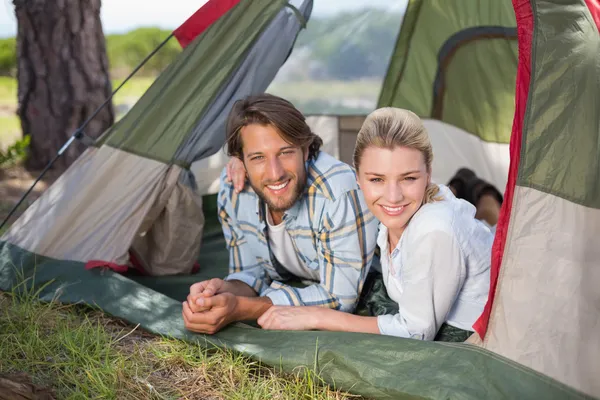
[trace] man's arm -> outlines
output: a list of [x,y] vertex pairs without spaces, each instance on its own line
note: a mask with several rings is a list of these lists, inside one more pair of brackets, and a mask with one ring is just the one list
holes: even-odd
[[226,174],[224,171],[221,177],[221,189],[218,196],[218,216],[221,223],[227,247],[229,251],[229,274],[225,281],[217,278],[195,284],[191,287],[188,299],[183,305],[183,314],[186,327],[191,330],[204,333],[213,333],[230,323],[237,321],[255,320],[273,304],[270,299],[256,297],[270,284],[271,280],[263,266],[257,262],[257,257],[247,241],[235,218],[235,211],[238,206],[239,194],[234,192],[232,184],[225,181]]
[[[267,288],[271,282],[271,279],[263,265],[258,262],[256,254],[254,250],[247,241],[244,233],[241,228],[237,219],[236,210],[241,206],[242,196],[247,196],[247,194],[235,192],[232,183],[226,181],[226,172],[224,171],[221,176],[221,189],[218,195],[218,217],[221,225],[227,248],[229,252],[229,274],[225,279],[226,282],[232,282],[236,286],[225,285],[231,289],[239,291],[241,282],[245,284],[255,292],[254,296],[259,294]],[[242,289],[245,295],[251,296],[246,289]]]
[[317,237],[317,250],[319,254],[320,272],[320,283],[300,289],[274,282],[265,293],[276,305],[316,305],[348,312],[352,312],[355,307],[372,260],[375,247],[378,222],[370,212],[364,203],[362,196],[356,189],[348,192],[335,201],[326,205],[320,230]]

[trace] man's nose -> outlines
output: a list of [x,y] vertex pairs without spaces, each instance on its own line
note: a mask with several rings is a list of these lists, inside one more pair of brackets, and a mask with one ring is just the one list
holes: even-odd
[[276,182],[281,179],[285,175],[285,171],[280,161],[277,157],[275,157],[269,161],[268,175],[268,179],[273,182]]

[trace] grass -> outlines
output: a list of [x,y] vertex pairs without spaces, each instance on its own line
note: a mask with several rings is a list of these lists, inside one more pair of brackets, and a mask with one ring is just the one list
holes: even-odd
[[0,76],[0,106],[12,106],[16,107],[17,101],[17,81],[15,78]]
[[37,302],[35,293],[0,293],[0,374],[27,373],[36,385],[51,388],[59,399],[87,399],[92,398],[125,399],[339,399],[359,398],[326,387],[315,373],[307,369],[299,369],[296,374],[283,374],[231,351],[221,350],[210,352],[200,347],[182,341],[154,336],[107,317],[100,312],[79,306]]
[[4,115],[0,115],[0,149],[4,149],[12,144],[18,140],[22,136],[21,131],[20,121],[16,115],[8,116]]

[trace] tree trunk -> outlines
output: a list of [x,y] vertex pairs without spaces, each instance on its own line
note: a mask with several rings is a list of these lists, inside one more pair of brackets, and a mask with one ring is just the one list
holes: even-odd
[[[18,24],[17,43],[18,112],[23,133],[32,136],[27,163],[29,169],[41,169],[51,160],[79,126],[107,99],[111,92],[105,43],[100,17],[101,0],[13,0]],[[95,138],[104,132],[114,121],[113,105],[109,103],[87,126],[84,131],[87,136]],[[76,140],[57,162],[56,167],[62,171],[77,158],[86,147]]]

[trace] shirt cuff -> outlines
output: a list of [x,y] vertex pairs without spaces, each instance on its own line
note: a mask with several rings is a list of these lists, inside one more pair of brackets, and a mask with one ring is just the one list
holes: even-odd
[[290,298],[289,297],[284,291],[280,290],[270,290],[272,291],[267,290],[265,294],[266,297],[270,298],[273,304],[273,305],[290,306],[294,305]]
[[237,280],[242,282],[246,284],[256,291],[260,297],[261,293],[260,293],[263,281],[249,274],[242,272],[237,272],[227,276],[224,280],[226,281]]
[[379,330],[382,335],[386,335],[406,338],[410,338],[411,336],[407,329],[403,325],[399,324],[394,315],[381,315],[377,317],[377,322]]

